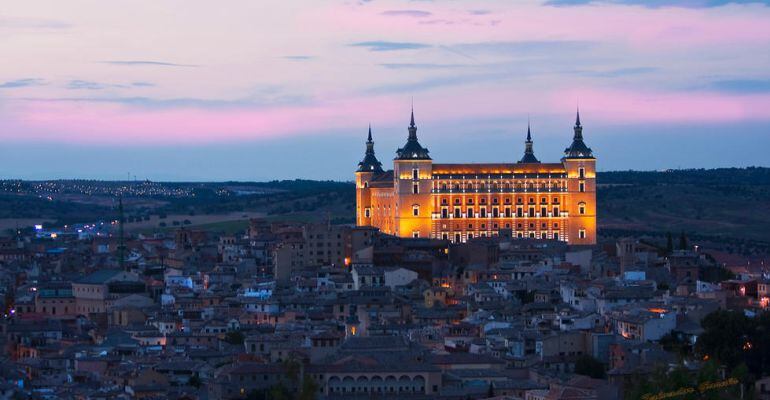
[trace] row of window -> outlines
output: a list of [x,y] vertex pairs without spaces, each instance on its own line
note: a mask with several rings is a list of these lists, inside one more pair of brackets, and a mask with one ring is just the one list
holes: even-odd
[[[578,174],[580,179],[585,179],[586,175],[585,172],[586,172],[584,167],[579,167],[578,170]],[[412,179],[414,180],[418,180],[419,176],[419,168],[413,168],[412,171]]]
[[566,187],[566,184],[559,182],[542,182],[538,183],[532,182],[525,183],[519,182],[513,184],[509,182],[501,184],[494,182],[488,185],[486,182],[472,183],[462,183],[456,182],[454,183],[440,183],[436,189],[443,191],[451,190],[456,191],[464,190],[468,191],[479,190],[515,190],[519,191],[526,190],[534,190],[539,189],[544,191],[547,190],[559,190]]
[[[512,227],[511,223],[506,223],[503,225],[496,223],[491,224],[492,229],[497,230],[502,226],[506,229],[511,229]],[[536,226],[535,222],[531,222],[527,225],[529,231],[534,231]],[[543,221],[540,225],[540,230],[548,230],[548,224]],[[524,230],[524,223],[516,223],[516,230]],[[559,223],[555,221],[552,225],[552,230],[559,230]],[[479,226],[481,230],[487,229],[487,224],[481,223]],[[474,224],[470,223],[467,226],[468,230],[474,230]],[[441,230],[447,230],[448,228],[447,224],[441,224]],[[455,230],[459,230],[461,229],[459,224],[455,224]]]
[[[456,185],[447,186],[447,184],[442,184],[437,188],[432,191],[440,193],[452,191],[457,192],[466,192],[471,191],[476,192],[480,191],[497,192],[519,192],[542,191],[563,191],[567,189],[567,185],[561,185],[554,183],[549,186],[545,183],[537,185],[531,183],[526,186],[522,186],[518,183],[513,187],[508,183],[503,185],[493,184],[488,187],[484,183],[476,185],[469,183],[465,185],[454,184]],[[586,187],[584,181],[580,181],[578,184],[578,192],[585,192]],[[414,194],[419,192],[419,188],[415,188]],[[418,183],[412,184],[416,187]]]
[[[451,215],[448,207],[442,207],[440,215],[441,219],[456,218],[510,218],[514,217],[514,213],[510,207],[506,207],[502,212],[498,207],[493,207],[490,213],[488,213],[486,207],[480,207],[478,213],[474,212],[474,207],[468,207],[465,214],[460,207],[455,207]],[[561,217],[560,208],[557,206],[553,207],[551,213],[549,213],[547,207],[541,207],[539,213],[537,213],[535,207],[531,205],[525,213],[523,207],[517,207],[515,213],[515,217],[520,218],[553,217]],[[578,204],[578,215],[586,215],[586,204],[582,202]],[[420,216],[420,205],[412,205],[412,216]],[[368,207],[363,211],[366,218],[371,218],[371,211]]]
[[[491,197],[491,204],[500,204],[500,198],[498,197]],[[469,205],[473,205],[475,201],[473,197],[467,197],[465,202]],[[533,205],[536,204],[536,197],[529,197],[527,204]],[[516,204],[520,205],[524,204],[524,197],[516,197]],[[540,204],[543,205],[548,204],[548,197],[540,197]],[[459,197],[455,197],[453,203],[453,204],[458,205],[462,204],[462,199]],[[560,198],[556,196],[552,198],[552,204],[560,204]],[[487,204],[487,198],[483,197],[479,199],[479,204],[483,205]],[[447,205],[449,202],[448,198],[445,197],[441,199],[441,205]],[[506,197],[503,202],[507,205],[511,204],[512,200],[510,197]]]
[[[473,239],[475,237],[485,238],[491,236],[498,236],[498,232],[493,232],[489,233],[485,232],[477,233],[471,232],[451,234],[447,232],[442,232],[440,236],[441,240],[450,240],[451,237],[453,243],[458,243]],[[558,232],[524,232],[518,231],[516,232],[512,232],[512,236],[517,238],[546,239],[560,240],[560,236]],[[578,239],[586,239],[586,230],[581,228],[578,232]],[[419,232],[416,231],[412,233],[414,238],[419,238]]]
[[[500,208],[495,207],[488,213],[486,207],[481,207],[478,213],[475,212],[473,207],[468,207],[464,214],[460,207],[455,207],[452,214],[446,206],[441,209],[440,217],[443,219],[454,218],[510,218],[515,217],[520,218],[553,217],[557,217],[561,216],[560,207],[553,207],[552,213],[549,213],[547,207],[541,207],[540,212],[537,214],[535,207],[531,207],[525,212],[523,207],[518,207],[514,213],[511,208],[506,208],[501,212]],[[582,203],[580,210],[582,215],[585,211],[585,207]],[[418,212],[419,208],[418,206],[413,212]]]

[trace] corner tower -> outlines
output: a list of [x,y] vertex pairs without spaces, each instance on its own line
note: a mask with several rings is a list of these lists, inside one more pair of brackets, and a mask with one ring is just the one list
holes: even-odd
[[568,233],[568,242],[573,245],[595,245],[597,231],[596,222],[596,161],[591,149],[583,142],[582,127],[578,110],[575,123],[573,140],[570,146],[565,149],[565,155],[561,160],[567,173],[567,191],[570,204],[566,207],[569,214]]
[[397,151],[397,155],[394,161],[394,170],[395,212],[395,235],[403,237],[416,237],[429,238],[431,234],[431,222],[433,210],[432,195],[432,160],[429,155],[429,151],[420,144],[417,138],[417,129],[414,118],[414,112],[412,108],[410,124],[408,128],[409,135],[406,144]]
[[356,224],[359,226],[372,226],[371,194],[370,183],[375,175],[383,173],[381,164],[375,156],[374,147],[374,143],[372,139],[371,124],[369,128],[364,159],[358,164],[358,168],[355,174],[356,178]]

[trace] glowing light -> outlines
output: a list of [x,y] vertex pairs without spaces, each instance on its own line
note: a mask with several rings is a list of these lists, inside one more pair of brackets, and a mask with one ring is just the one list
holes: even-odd
[[743,350],[746,351],[751,350],[753,346],[751,342],[747,341],[748,342],[745,342],[743,346]]

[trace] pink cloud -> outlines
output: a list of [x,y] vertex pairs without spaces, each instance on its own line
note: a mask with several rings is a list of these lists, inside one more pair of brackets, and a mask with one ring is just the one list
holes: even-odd
[[770,39],[770,24],[766,23],[770,12],[766,7],[753,5],[698,9],[682,8],[651,8],[608,4],[577,7],[552,7],[537,5],[522,5],[508,9],[500,8],[486,14],[474,15],[449,3],[435,3],[431,5],[432,17],[420,19],[382,15],[389,8],[372,4],[364,7],[352,6],[330,8],[326,13],[303,16],[307,22],[330,24],[341,31],[359,32],[368,35],[366,39],[379,39],[378,35],[385,37],[401,36],[401,40],[408,38],[413,41],[436,41],[442,44],[461,42],[549,40],[596,40],[625,43],[637,47],[656,49],[692,45],[767,43]]
[[654,122],[725,122],[755,120],[762,120],[766,121],[770,119],[770,94],[738,95],[703,92],[658,92],[607,90],[589,89],[571,89],[556,93],[552,97],[553,108],[574,107],[575,99],[579,99],[581,108],[595,117],[608,122],[631,123]]
[[118,104],[79,102],[28,102],[15,106],[6,123],[15,129],[2,129],[8,140],[45,140],[86,143],[137,143],[182,144],[275,138],[295,134],[333,131],[337,129],[364,128],[368,122],[377,122],[403,109],[403,101],[397,102],[387,98],[351,99],[326,102],[320,105],[279,107],[254,109],[245,108],[215,109],[183,108],[153,110],[143,107]]
[[[325,101],[314,105],[250,109],[246,108],[216,109],[180,108],[155,110],[131,105],[81,102],[25,102],[13,105],[0,130],[5,140],[33,141],[40,140],[71,143],[140,144],[178,144],[270,139],[296,135],[362,129],[370,122],[376,125],[404,122],[409,100],[399,97],[375,97]],[[527,93],[496,88],[482,87],[457,90],[442,90],[419,96],[417,106],[418,121],[456,121],[503,117],[526,114],[549,115],[571,113],[578,98],[582,109],[594,121],[613,123],[677,122],[724,122],[754,120],[770,121],[770,94],[737,95],[702,92],[644,92],[583,88]]]

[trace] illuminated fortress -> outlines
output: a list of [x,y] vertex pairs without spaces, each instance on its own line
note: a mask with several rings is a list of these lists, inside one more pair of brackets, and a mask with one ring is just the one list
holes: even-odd
[[584,144],[579,112],[576,118],[572,142],[558,163],[542,163],[534,155],[532,138],[528,127],[524,154],[520,161],[503,163],[437,164],[430,158],[428,149],[419,144],[413,110],[406,144],[397,151],[392,170],[385,171],[376,157],[370,128],[364,157],[356,173],[356,223],[360,226],[373,226],[385,233],[403,237],[417,237],[449,240],[456,243],[479,237],[509,235],[518,238],[556,239],[575,245],[592,245],[596,243],[596,208],[595,159],[590,148]]

